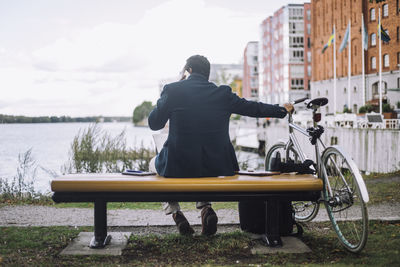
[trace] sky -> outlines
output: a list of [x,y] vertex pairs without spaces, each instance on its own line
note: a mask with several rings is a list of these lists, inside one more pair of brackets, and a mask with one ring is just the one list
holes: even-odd
[[301,3],[305,1],[293,0],[272,1],[267,0],[86,0],[0,0],[0,114],[34,116],[131,116],[135,107],[146,100],[155,103],[159,96],[159,80],[177,77],[189,56],[196,54],[205,55],[211,62],[216,64],[241,62],[246,43],[259,40],[259,26],[262,20],[284,5],[291,3]]

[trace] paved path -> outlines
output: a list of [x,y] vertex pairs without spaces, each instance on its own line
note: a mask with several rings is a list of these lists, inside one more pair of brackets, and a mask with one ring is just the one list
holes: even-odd
[[[93,208],[59,208],[48,206],[32,206],[28,205],[20,206],[7,206],[0,208],[0,226],[93,226]],[[161,210],[139,210],[120,209],[116,210],[108,210],[108,226],[143,226],[152,225],[156,226],[163,225],[174,225],[172,217],[164,215]],[[400,220],[400,203],[394,203],[392,204],[383,204],[368,207],[368,211],[370,220]],[[216,210],[220,224],[239,224],[239,218],[237,210],[224,209],[224,210]],[[183,211],[192,225],[197,225],[201,224],[200,212],[196,210]],[[325,209],[322,205],[320,211],[314,221],[327,221],[328,219]]]

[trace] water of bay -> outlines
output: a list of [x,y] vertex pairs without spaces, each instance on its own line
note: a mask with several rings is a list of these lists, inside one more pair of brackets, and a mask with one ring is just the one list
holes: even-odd
[[[18,163],[18,155],[26,152],[27,150],[32,149],[32,155],[38,167],[36,178],[35,187],[37,190],[45,192],[50,190],[49,182],[52,177],[49,173],[43,170],[44,169],[60,174],[61,167],[68,161],[70,148],[73,139],[80,131],[85,129],[90,126],[90,123],[39,123],[37,124],[0,124],[0,178],[10,180],[16,175]],[[153,131],[146,127],[134,127],[132,123],[99,123],[101,129],[107,132],[112,136],[116,136],[125,130],[126,136],[127,146],[131,148],[143,146],[154,149],[152,138]]]

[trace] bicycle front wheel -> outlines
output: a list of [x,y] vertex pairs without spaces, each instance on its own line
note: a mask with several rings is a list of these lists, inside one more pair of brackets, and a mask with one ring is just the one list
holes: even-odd
[[[281,161],[284,162],[291,160],[295,163],[302,163],[297,152],[291,144],[288,149],[289,150],[285,150],[286,144],[282,142],[279,142],[271,147],[266,155],[265,162],[265,170],[271,170],[272,159],[276,157],[277,153],[279,153],[281,157]],[[295,220],[301,222],[306,222],[310,221],[315,218],[319,210],[319,204],[315,202],[309,201],[292,201],[292,205],[295,212]]]
[[335,231],[341,243],[351,252],[358,252],[362,250],[366,244],[368,232],[368,215],[366,205],[363,199],[360,188],[365,188],[365,184],[355,176],[361,177],[359,170],[352,159],[339,149],[335,147],[329,147],[324,151],[322,156],[324,183],[324,187],[323,191],[326,209]]

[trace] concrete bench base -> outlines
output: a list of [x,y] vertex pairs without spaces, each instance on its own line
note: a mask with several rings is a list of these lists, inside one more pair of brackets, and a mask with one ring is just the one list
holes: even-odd
[[112,236],[112,238],[106,247],[99,249],[91,249],[88,245],[93,238],[94,232],[80,232],[78,237],[73,240],[73,242],[68,245],[59,255],[113,255],[117,256],[122,255],[122,251],[126,246],[129,238],[131,234],[130,232],[110,232],[108,236]]

